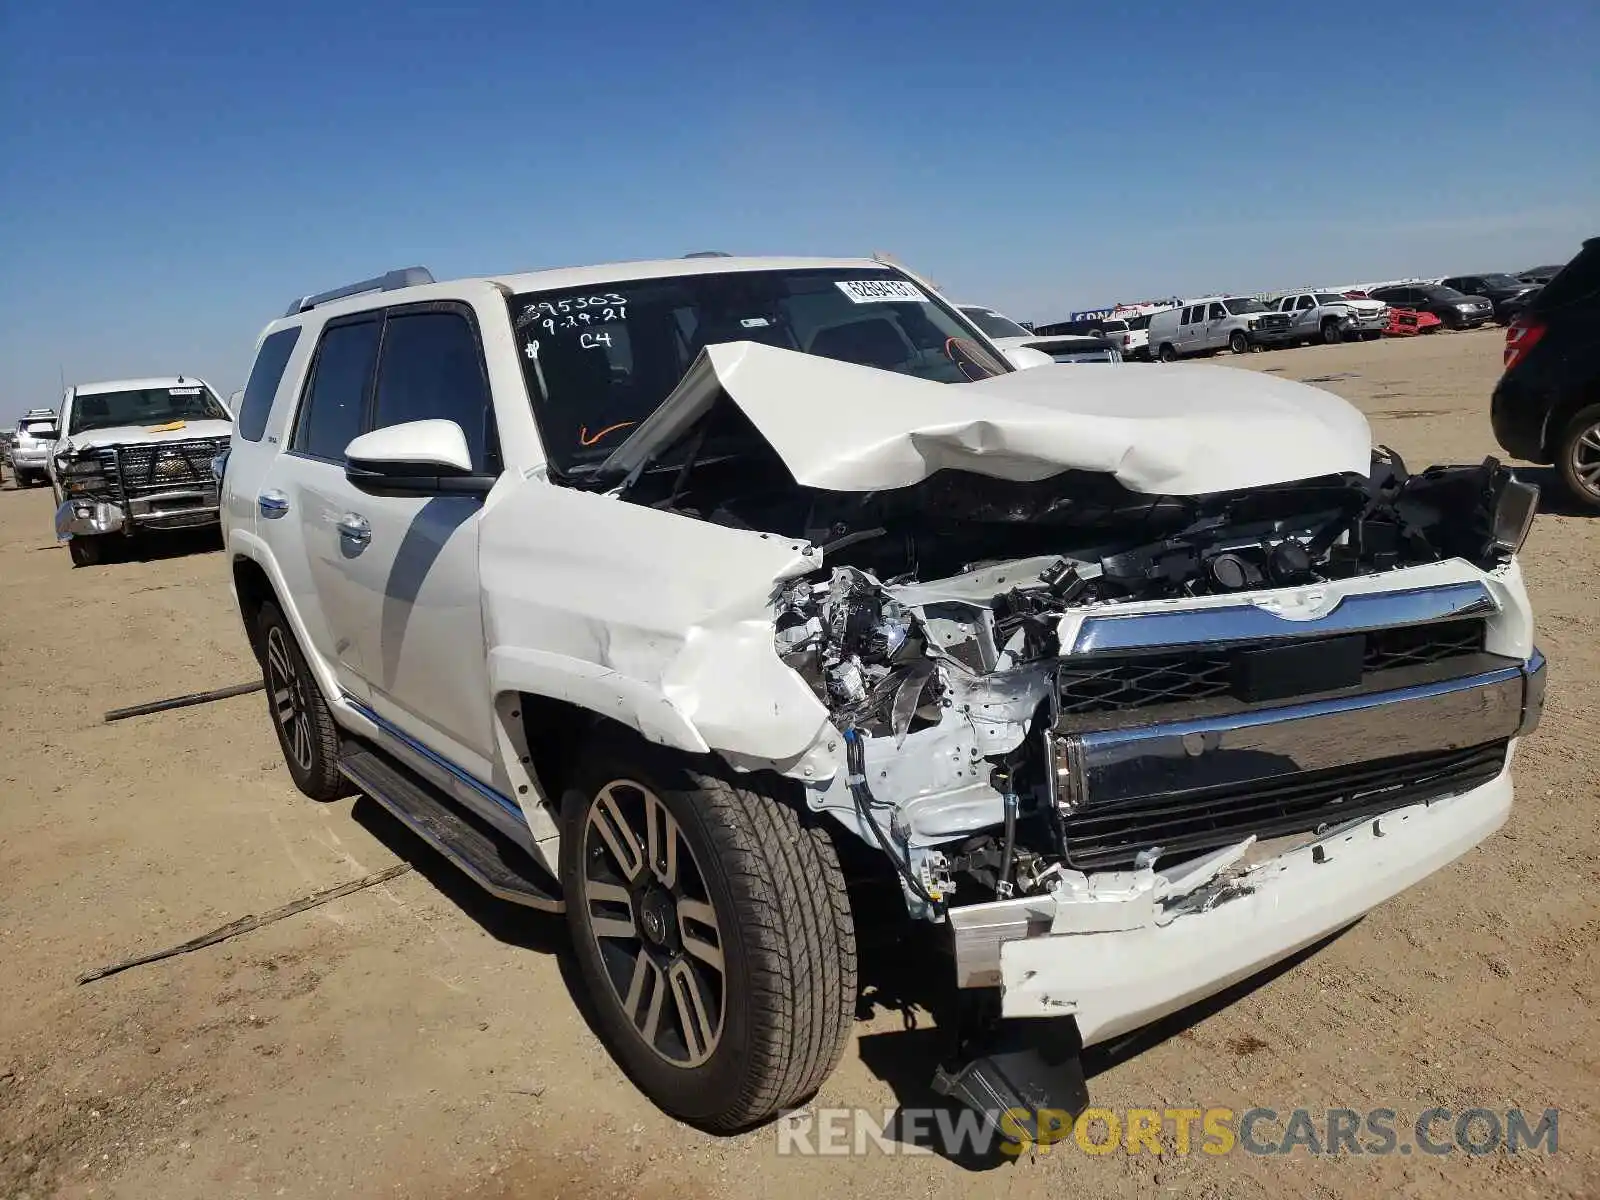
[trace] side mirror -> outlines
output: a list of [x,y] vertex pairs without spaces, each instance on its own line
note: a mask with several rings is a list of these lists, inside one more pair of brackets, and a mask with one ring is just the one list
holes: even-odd
[[1050,354],[1028,346],[1006,348],[1003,353],[1012,366],[1019,370],[1025,370],[1033,367],[1053,365],[1055,361]]
[[439,418],[404,423],[374,430],[351,441],[346,449],[346,479],[366,494],[385,496],[431,496],[445,494],[483,495],[490,491],[497,476],[475,473],[464,433],[457,423]]

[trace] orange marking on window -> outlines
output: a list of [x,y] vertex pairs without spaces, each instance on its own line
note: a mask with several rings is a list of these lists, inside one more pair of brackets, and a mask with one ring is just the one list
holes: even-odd
[[620,429],[627,428],[637,423],[632,421],[627,421],[611,425],[600,430],[593,435],[588,435],[587,426],[581,426],[578,432],[578,439],[581,446],[591,446],[597,443],[608,435]]

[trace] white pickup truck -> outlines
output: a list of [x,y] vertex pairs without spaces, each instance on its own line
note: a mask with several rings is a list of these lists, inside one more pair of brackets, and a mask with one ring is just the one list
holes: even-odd
[[498,897],[564,915],[605,1045],[662,1109],[709,1130],[746,1128],[814,1094],[849,1041],[857,996],[856,924],[919,922],[938,943],[927,976],[960,998],[936,1084],[1015,1136],[1038,1107],[1081,1109],[1087,1098],[1075,1055],[1038,1055],[1018,1082],[1020,1046],[1102,1043],[1236,982],[1343,926],[1473,847],[1508,817],[1515,744],[1538,721],[1545,675],[1517,560],[1538,493],[1493,462],[1415,472],[1372,448],[1365,418],[1335,395],[1256,372],[1189,368],[1013,370],[968,320],[908,272],[867,260],[693,258],[436,282],[417,267],[296,301],[262,336],[221,480],[224,529],[236,595],[291,777],[313,798],[360,788]]
[[58,505],[54,522],[58,538],[67,541],[73,563],[81,567],[101,561],[107,538],[217,524],[218,496],[210,461],[228,448],[232,416],[206,381],[180,375],[79,385],[66,390],[60,410],[60,439],[53,447],[50,474]]
[[1372,340],[1381,336],[1388,327],[1389,309],[1382,301],[1348,296],[1338,292],[1308,291],[1284,295],[1269,302],[1271,307],[1290,315],[1292,329],[1298,340],[1334,344],[1347,340]]

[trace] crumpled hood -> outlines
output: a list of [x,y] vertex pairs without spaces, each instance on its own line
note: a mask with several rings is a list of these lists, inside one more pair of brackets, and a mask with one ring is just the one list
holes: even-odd
[[232,426],[230,422],[218,419],[187,420],[178,427],[130,425],[83,431],[59,442],[56,447],[57,454],[74,452],[101,446],[155,443],[226,437],[231,436]]
[[1371,439],[1366,418],[1332,393],[1251,371],[1181,364],[1128,367],[1094,364],[1040,367],[967,384],[944,384],[749,342],[707,346],[672,393],[602,465],[602,471],[631,471],[677,440],[725,391],[777,452],[800,485],[832,490],[863,491],[909,486],[944,468],[1031,482],[1071,469],[1109,473],[1130,490],[1148,494],[1200,495],[1370,469]]

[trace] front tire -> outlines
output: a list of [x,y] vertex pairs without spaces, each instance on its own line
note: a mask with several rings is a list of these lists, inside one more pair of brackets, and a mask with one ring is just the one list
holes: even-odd
[[325,801],[339,798],[349,789],[338,769],[338,729],[285,617],[272,601],[264,602],[257,617],[258,642],[268,706],[291,777],[299,790],[314,800]]
[[712,1132],[732,1132],[765,1120],[811,1096],[836,1066],[851,1032],[857,980],[854,935],[841,867],[829,835],[778,794],[782,783],[715,775],[633,735],[604,736],[589,749],[564,798],[561,874],[576,959],[593,1003],[599,1033],[614,1058],[647,1097],[670,1115]]
[[68,541],[69,554],[74,567],[84,567],[96,565],[103,561],[104,544],[99,536],[72,536]]
[[1236,355],[1243,355],[1250,351],[1249,339],[1244,332],[1236,330],[1229,335],[1229,349]]
[[1320,332],[1321,342],[1326,345],[1339,344],[1343,339],[1341,323],[1336,320],[1328,320],[1323,322]]
[[1592,510],[1600,511],[1600,403],[1587,407],[1574,414],[1562,432],[1556,456],[1559,474],[1567,490],[1577,502]]

